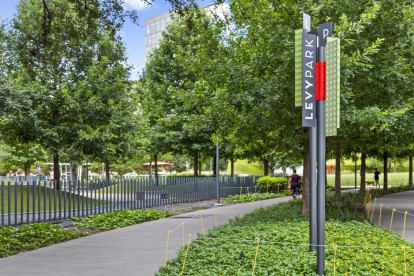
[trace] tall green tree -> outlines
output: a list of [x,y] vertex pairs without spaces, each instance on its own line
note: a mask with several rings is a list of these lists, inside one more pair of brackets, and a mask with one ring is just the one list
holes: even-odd
[[[117,107],[111,99],[125,96],[125,89],[118,90],[117,84],[124,83],[128,76],[126,72],[124,50],[116,54],[121,48],[117,46],[120,42],[116,34],[120,27],[117,10],[106,10],[105,4],[101,5],[99,1],[67,1],[24,0],[19,3],[17,16],[12,21],[12,26],[7,39],[8,60],[8,77],[17,80],[21,92],[20,100],[25,102],[24,107],[20,109],[13,105],[8,106],[11,111],[2,122],[3,134],[10,141],[17,139],[23,142],[37,142],[53,154],[54,170],[55,179],[59,180],[59,157],[62,152],[79,145],[79,141],[91,130],[107,125],[111,122],[111,111],[116,111]],[[113,75],[106,81],[112,89],[98,89],[100,81],[94,75],[99,68],[101,75]],[[83,143],[82,150],[87,147]]]
[[190,6],[185,13],[175,17],[165,33],[159,47],[149,56],[144,77],[145,82],[142,97],[142,103],[145,114],[147,114],[151,128],[156,130],[153,134],[151,142],[154,146],[154,150],[170,151],[187,154],[194,157],[194,175],[198,174],[199,153],[213,152],[214,147],[211,138],[215,131],[211,117],[207,116],[207,111],[215,97],[215,92],[206,82],[203,76],[210,75],[218,68],[213,66],[217,59],[215,55],[221,46],[221,30],[217,30],[211,18],[195,6]]

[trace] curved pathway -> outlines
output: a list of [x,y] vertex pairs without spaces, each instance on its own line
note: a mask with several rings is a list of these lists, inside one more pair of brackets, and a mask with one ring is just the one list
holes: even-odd
[[[373,225],[379,225],[387,229],[390,229],[405,238],[408,242],[414,243],[414,190],[386,195],[373,200],[367,206],[369,219],[372,220]],[[405,222],[405,228],[404,225],[404,220]]]
[[184,224],[184,242],[186,242],[189,234],[194,238],[199,234],[207,231],[214,226],[224,224],[229,220],[237,216],[246,214],[262,207],[266,207],[290,200],[291,197],[280,198],[241,204],[217,207],[211,206],[212,208],[180,215],[105,232],[39,249],[0,259],[0,275],[37,276],[71,276],[75,275],[90,276],[121,275],[132,276],[141,276],[152,275],[164,264],[166,256],[167,238],[170,229],[171,231],[168,249],[168,259],[174,258],[178,249],[183,245],[183,222]]

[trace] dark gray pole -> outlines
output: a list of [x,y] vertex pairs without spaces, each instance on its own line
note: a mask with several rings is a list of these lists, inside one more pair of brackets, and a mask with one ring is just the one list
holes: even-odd
[[216,192],[217,200],[216,205],[221,205],[220,202],[220,195],[219,178],[219,164],[220,160],[219,155],[219,138],[217,135],[216,140]]
[[310,178],[309,197],[310,211],[309,209],[310,215],[310,225],[309,223],[310,231],[310,250],[316,250],[317,238],[317,188],[316,175],[316,171],[317,155],[316,157],[317,149],[317,127],[311,127],[310,130]]
[[[317,135],[318,139],[317,146],[317,150],[318,154],[317,159],[317,199],[318,197],[317,206],[317,227],[318,231],[317,236],[317,271],[318,275],[323,275],[325,267],[324,263],[325,257],[325,211],[325,191],[326,193],[325,182],[326,161],[325,154],[325,100],[317,100]],[[318,61],[325,61],[325,47],[319,46],[319,56]]]

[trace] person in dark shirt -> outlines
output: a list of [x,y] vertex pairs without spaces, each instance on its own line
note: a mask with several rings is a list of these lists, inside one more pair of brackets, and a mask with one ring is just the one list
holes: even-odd
[[300,184],[299,185],[300,176],[296,173],[296,169],[294,169],[293,172],[294,173],[290,176],[288,184],[290,184],[290,187],[292,191],[292,197],[295,199],[298,195]]
[[377,186],[377,184],[379,188],[379,176],[381,174],[377,169],[376,167],[374,173],[375,186]]

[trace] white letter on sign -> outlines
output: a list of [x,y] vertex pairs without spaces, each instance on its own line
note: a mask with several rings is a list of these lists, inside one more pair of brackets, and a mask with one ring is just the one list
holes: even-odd
[[326,36],[327,37],[329,34],[329,29],[323,29],[323,36],[324,40]]
[[313,108],[313,104],[308,102],[306,102],[305,105],[305,109],[309,109],[312,110]]

